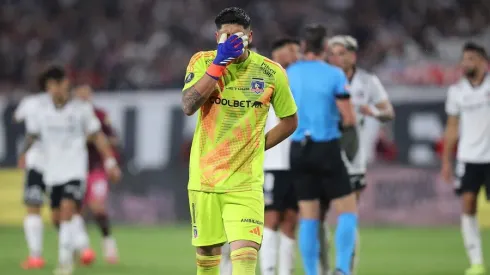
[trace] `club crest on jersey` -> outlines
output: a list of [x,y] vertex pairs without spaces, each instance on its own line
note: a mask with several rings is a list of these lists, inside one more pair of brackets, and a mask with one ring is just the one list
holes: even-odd
[[193,226],[193,238],[197,238],[198,236],[198,231],[196,226]]
[[253,92],[257,94],[263,93],[264,91],[265,84],[263,79],[252,79],[250,89]]

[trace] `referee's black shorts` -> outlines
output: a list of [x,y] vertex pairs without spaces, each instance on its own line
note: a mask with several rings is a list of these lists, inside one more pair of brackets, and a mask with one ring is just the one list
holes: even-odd
[[342,159],[340,143],[338,139],[333,140],[326,142],[315,142],[308,138],[301,142],[292,142],[290,154],[290,162],[295,184],[296,195],[299,201],[304,200],[314,200],[318,199],[324,204],[328,204],[331,200],[345,196],[353,192],[353,186],[351,185],[349,175]]

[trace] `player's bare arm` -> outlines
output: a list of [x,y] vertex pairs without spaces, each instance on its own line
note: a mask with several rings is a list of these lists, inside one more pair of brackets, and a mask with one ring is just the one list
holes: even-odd
[[387,100],[385,100],[375,105],[375,106],[379,112],[379,113],[375,115],[376,118],[382,122],[385,122],[390,121],[394,119],[395,115],[394,109],[391,103]]
[[442,158],[442,169],[441,173],[444,180],[449,183],[452,183],[452,179],[453,175],[452,170],[452,156],[459,137],[459,116],[448,115],[444,136],[444,143],[445,145],[443,149]]
[[24,155],[32,146],[39,138],[40,137],[36,134],[27,134],[25,138],[24,144],[22,149],[21,154]]
[[107,171],[111,177],[112,180],[116,182],[120,179],[121,173],[120,171],[112,149],[112,147],[106,135],[102,131],[98,131],[88,136],[88,141],[94,144],[104,160],[104,166]]
[[37,134],[27,134],[25,138],[25,139],[20,155],[18,159],[18,167],[20,168],[24,168],[25,166],[25,155],[36,141],[40,138],[39,137]]
[[296,130],[298,122],[297,114],[296,113],[291,116],[281,118],[278,124],[268,132],[266,133],[265,138],[265,151],[272,148],[284,140],[292,134]]
[[214,91],[216,86],[217,80],[213,78],[206,74],[199,80],[199,81],[189,88],[183,91],[182,98],[182,109],[187,116],[193,115],[206,101]]
[[364,105],[360,106],[360,112],[365,115],[370,116],[371,116],[377,119],[381,122],[385,122],[393,120],[395,116],[394,109],[392,105],[388,100],[385,100],[378,103],[374,106],[374,108],[367,105]]

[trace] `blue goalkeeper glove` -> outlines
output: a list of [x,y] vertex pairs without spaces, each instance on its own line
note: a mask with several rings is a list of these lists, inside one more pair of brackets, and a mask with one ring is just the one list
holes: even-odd
[[214,60],[212,65],[209,66],[206,72],[209,76],[217,80],[222,76],[227,65],[240,56],[245,52],[245,48],[248,44],[248,36],[241,32],[229,36],[224,32],[220,37],[218,44],[217,50],[217,54]]

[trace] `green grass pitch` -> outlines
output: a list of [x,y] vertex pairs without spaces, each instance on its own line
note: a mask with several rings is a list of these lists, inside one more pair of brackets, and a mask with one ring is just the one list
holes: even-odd
[[[467,266],[467,262],[458,228],[405,229],[393,228],[362,228],[361,233],[361,262],[358,275],[457,275],[464,274],[464,270]],[[195,274],[194,250],[190,244],[190,232],[186,226],[163,227],[116,227],[114,231],[118,241],[121,257],[121,263],[114,266],[106,265],[99,257],[97,262],[91,267],[78,267],[74,275],[166,275]],[[44,275],[51,274],[56,262],[57,240],[55,230],[47,229],[45,235],[45,257],[48,262],[47,267],[40,271],[25,271],[20,269],[19,264],[26,255],[26,248],[22,228],[0,227],[0,275]],[[100,237],[95,228],[90,228],[91,242],[100,257]],[[484,231],[482,236],[484,240],[484,248],[490,247],[490,231]],[[303,274],[299,260],[296,274]]]

